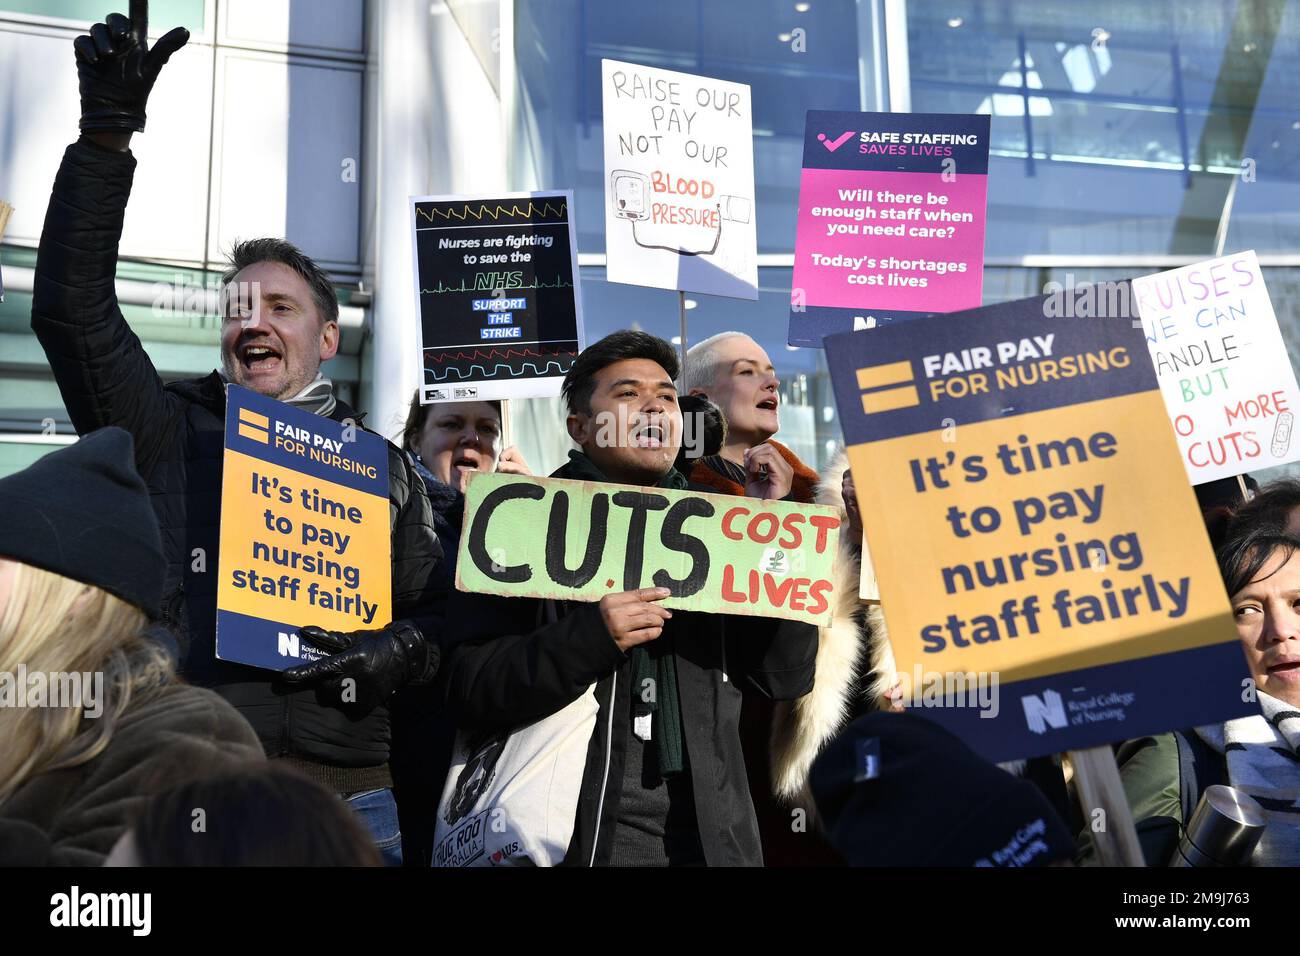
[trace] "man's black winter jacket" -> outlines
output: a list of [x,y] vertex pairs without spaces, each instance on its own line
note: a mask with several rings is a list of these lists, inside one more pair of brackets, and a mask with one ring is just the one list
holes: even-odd
[[[32,326],[46,353],[73,424],[80,434],[112,424],[126,429],[134,436],[138,469],[150,489],[161,528],[167,564],[163,621],[176,632],[180,646],[180,672],[190,683],[215,689],[251,723],[269,756],[295,757],[306,771],[341,793],[388,785],[389,713],[386,705],[362,714],[330,704],[338,695],[311,688],[289,692],[265,670],[219,661],[215,656],[215,619],[225,403],[225,388],[219,374],[165,385],[117,305],[114,284],[119,240],[136,162],[133,156],[81,141],[67,148],[54,185],[36,264]],[[393,560],[392,574],[394,618],[418,617],[430,641],[442,594],[433,572],[441,556],[425,491],[404,456],[389,443],[389,472]],[[356,413],[340,402],[331,418],[358,420]]]
[[[633,701],[631,656],[621,651],[605,627],[598,605],[491,596],[457,591],[449,607],[443,680],[449,709],[462,731],[500,735],[550,716],[578,698],[594,683],[599,710],[581,785],[573,835],[564,862],[582,866],[610,864],[622,792]],[[677,610],[663,630],[673,640],[685,748],[701,847],[709,866],[762,866],[762,850],[739,734],[742,693],[754,693],[778,700],[797,699],[812,690],[818,644],[817,628],[807,623]],[[574,477],[563,468],[551,477]],[[690,490],[708,492],[706,486],[690,485]]]

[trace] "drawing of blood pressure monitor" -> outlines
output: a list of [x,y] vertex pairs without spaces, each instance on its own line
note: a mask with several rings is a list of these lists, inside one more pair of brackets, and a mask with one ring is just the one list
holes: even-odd
[[649,197],[650,189],[648,177],[643,174],[624,170],[612,172],[613,210],[616,217],[633,221],[646,221],[649,217]]
[[752,213],[752,202],[746,198],[732,195],[720,195],[716,203],[719,214],[718,230],[712,248],[707,250],[689,251],[644,243],[636,236],[636,223],[647,221],[650,217],[651,191],[649,178],[644,174],[627,170],[617,170],[611,173],[612,199],[612,210],[615,217],[633,222],[633,241],[646,248],[664,249],[683,255],[706,255],[716,251],[722,228],[722,221],[728,221],[745,224],[750,222]]

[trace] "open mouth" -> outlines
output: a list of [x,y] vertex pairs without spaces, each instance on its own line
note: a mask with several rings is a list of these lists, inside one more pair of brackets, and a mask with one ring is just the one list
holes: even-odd
[[666,433],[662,426],[655,424],[647,424],[637,429],[631,437],[636,447],[647,448],[657,448],[664,447],[666,439]]
[[1285,674],[1295,676],[1300,676],[1300,660],[1286,660],[1268,667],[1269,674]]
[[242,347],[238,353],[243,367],[251,372],[262,372],[277,369],[282,363],[282,356],[280,352],[269,346],[262,344],[249,344]]
[[771,396],[759,402],[756,407],[762,410],[776,411],[778,406],[778,400],[775,396]]
[[461,453],[454,458],[452,462],[452,467],[467,470],[477,470],[480,463],[478,456],[467,453]]

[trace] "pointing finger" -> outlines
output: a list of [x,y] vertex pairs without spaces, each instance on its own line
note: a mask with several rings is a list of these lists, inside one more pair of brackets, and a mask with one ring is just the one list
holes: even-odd
[[137,44],[142,48],[146,46],[148,30],[148,0],[130,0],[129,7],[130,29],[135,38]]

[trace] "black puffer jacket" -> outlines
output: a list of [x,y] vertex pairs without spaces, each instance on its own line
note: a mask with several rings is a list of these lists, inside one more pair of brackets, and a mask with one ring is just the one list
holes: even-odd
[[[168,563],[163,620],[180,635],[180,671],[190,683],[213,688],[251,723],[268,755],[298,758],[306,771],[341,793],[388,785],[389,715],[386,705],[361,715],[330,704],[312,688],[289,693],[265,670],[220,661],[215,658],[215,620],[225,401],[224,385],[219,375],[164,385],[117,305],[114,288],[118,244],[136,159],[83,141],[68,147],[56,179],[37,258],[32,325],[45,350],[73,424],[80,434],[110,424],[125,428],[134,436],[138,469],[151,490]],[[441,555],[422,481],[415,479],[405,456],[389,443],[389,462],[395,618],[416,618],[432,640],[444,594],[433,572]],[[359,420],[357,414],[340,402],[331,418]]]

